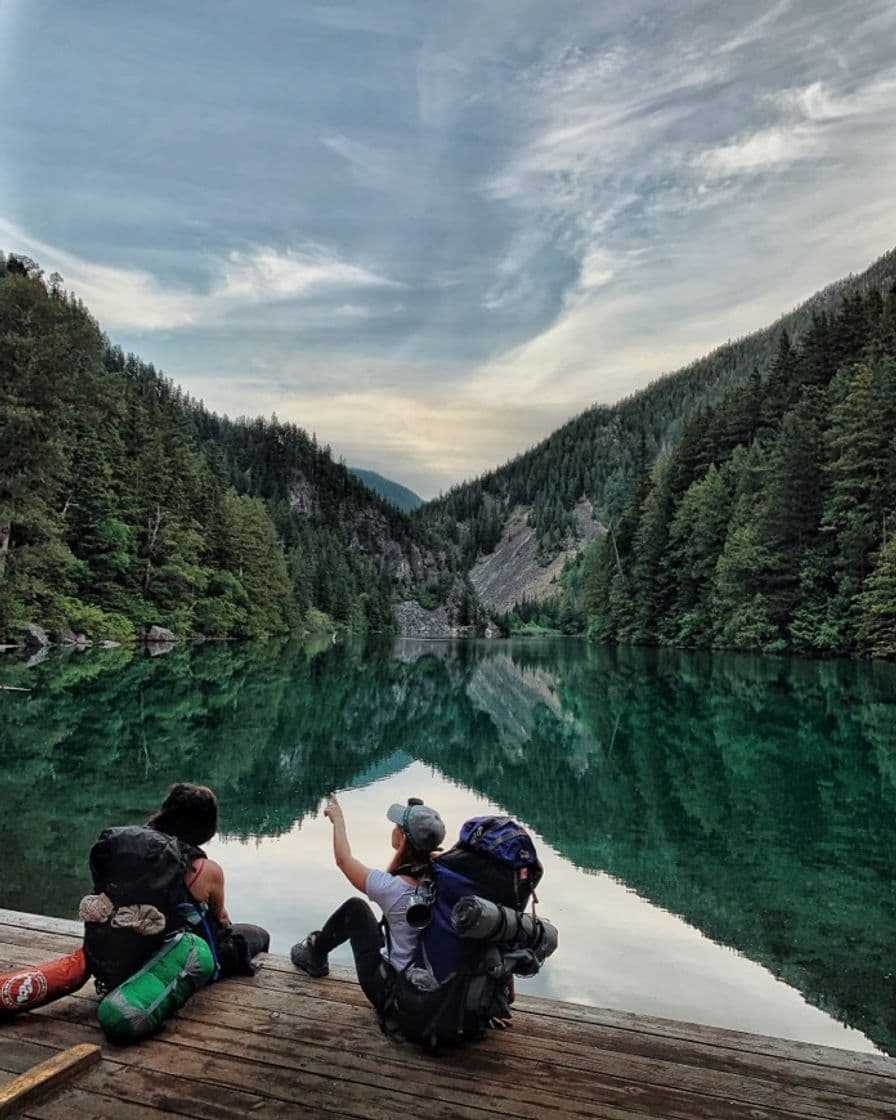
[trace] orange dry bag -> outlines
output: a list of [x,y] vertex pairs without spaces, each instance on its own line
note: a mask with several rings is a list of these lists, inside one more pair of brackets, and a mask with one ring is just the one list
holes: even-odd
[[43,1005],[79,989],[87,980],[89,972],[83,948],[79,948],[76,952],[35,966],[31,966],[0,974],[0,1019]]

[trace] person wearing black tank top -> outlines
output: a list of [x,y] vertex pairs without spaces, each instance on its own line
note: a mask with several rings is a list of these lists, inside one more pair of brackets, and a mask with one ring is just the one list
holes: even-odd
[[188,863],[184,878],[185,886],[194,900],[206,907],[222,977],[253,972],[252,958],[269,950],[269,934],[263,927],[246,923],[232,923],[225,902],[224,872],[220,865],[206,855],[201,846],[214,836],[218,827],[218,805],[216,796],[210,788],[189,783],[178,783],[172,786],[158,811],[149,818],[147,826],[176,838],[192,857]]

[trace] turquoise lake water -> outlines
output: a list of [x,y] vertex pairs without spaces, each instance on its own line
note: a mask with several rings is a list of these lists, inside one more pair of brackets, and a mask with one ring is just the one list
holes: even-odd
[[355,854],[378,867],[390,858],[386,806],[414,794],[439,808],[453,836],[465,818],[491,809],[513,813],[535,833],[545,867],[539,910],[560,929],[560,948],[526,992],[842,1046],[896,1052],[896,897],[892,869],[896,813],[896,666],[591,647],[576,640],[305,646],[279,642],[178,649],[160,658],[129,650],[54,653],[32,666],[7,654],[0,664],[0,683],[32,690],[0,693],[0,907],[71,917],[89,886],[86,852],[103,826],[144,820],[175,779],[208,783],[220,794],[222,831],[208,849],[225,867],[230,914],[268,925],[277,952],[320,923],[351,890],[332,864],[330,824],[319,813],[327,790],[340,789]]

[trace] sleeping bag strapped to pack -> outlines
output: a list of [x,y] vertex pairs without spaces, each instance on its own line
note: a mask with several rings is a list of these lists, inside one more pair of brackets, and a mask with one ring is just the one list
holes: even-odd
[[187,923],[186,913],[196,905],[185,885],[185,872],[191,861],[202,854],[199,850],[153,828],[142,826],[125,826],[104,830],[91,850],[89,860],[95,894],[83,899],[80,913],[85,922],[84,947],[88,964],[101,989],[108,991],[117,986],[144,964],[169,936]]
[[182,931],[176,934],[133,976],[108,994],[98,1005],[98,1018],[104,1033],[112,1041],[121,1043],[135,1041],[157,1030],[167,1018],[184,1005],[193,992],[210,981],[215,971],[215,963],[208,943],[197,935]]
[[83,948],[79,948],[76,952],[50,961],[0,974],[0,1019],[47,1004],[82,987],[90,975]]
[[[391,977],[390,991],[380,1018],[385,1029],[435,1050],[439,1045],[460,1043],[482,1037],[491,1018],[509,1017],[513,974],[533,975],[544,958],[527,950],[521,942],[503,943],[458,933],[451,916],[460,901],[475,895],[521,916],[544,872],[530,835],[517,822],[507,817],[486,816],[472,819],[462,827],[458,843],[433,862],[429,919],[421,932],[413,961],[404,971]],[[530,918],[527,928],[543,930],[545,924]]]

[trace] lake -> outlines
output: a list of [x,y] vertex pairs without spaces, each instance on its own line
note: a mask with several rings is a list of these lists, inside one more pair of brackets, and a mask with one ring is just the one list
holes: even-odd
[[331,862],[331,825],[319,812],[328,789],[340,790],[355,854],[373,867],[390,858],[387,806],[415,794],[439,809],[453,838],[466,817],[497,809],[515,815],[534,833],[545,868],[539,910],[560,928],[560,947],[538,977],[520,984],[531,993],[834,1045],[896,1053],[896,898],[892,868],[896,827],[896,666],[587,646],[583,641],[557,640],[511,642],[322,644],[276,642],[179,648],[161,657],[126,649],[51,654],[31,666],[7,653],[0,663],[0,683],[32,690],[0,692],[0,906],[71,918],[88,886],[87,851],[102,827],[145,820],[175,779],[210,784],[220,797],[222,832],[207,848],[225,867],[230,915],[270,927],[274,951],[284,952],[352,891]]

